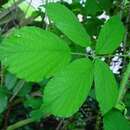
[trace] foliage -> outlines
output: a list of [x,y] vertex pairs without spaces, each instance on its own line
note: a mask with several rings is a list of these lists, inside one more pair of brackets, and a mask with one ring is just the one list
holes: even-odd
[[[88,0],[82,3],[78,1],[74,0],[71,5],[63,1],[59,2],[53,2],[42,5],[42,10],[31,12],[31,16],[25,17],[28,9],[21,12],[19,1],[10,7],[11,12],[5,9],[5,13],[0,14],[0,19],[4,18],[4,22],[0,21],[1,22],[0,26],[3,31],[1,31],[0,56],[1,66],[0,72],[1,74],[0,102],[0,111],[2,118],[1,122],[4,122],[4,125],[1,125],[1,129],[13,130],[17,129],[20,130],[26,124],[25,129],[31,129],[31,125],[26,125],[33,122],[40,122],[47,119],[51,116],[56,119],[58,123],[56,127],[50,129],[63,130],[71,130],[82,129],[76,126],[75,120],[79,120],[80,111],[88,99],[95,99],[92,103],[96,102],[95,107],[96,111],[95,126],[94,130],[104,129],[105,130],[123,130],[121,129],[129,130],[130,126],[128,112],[129,114],[129,105],[127,100],[126,102],[126,94],[130,94],[128,90],[130,73],[129,52],[130,47],[129,42],[130,33],[128,24],[130,21],[129,14],[130,2],[117,0]],[[122,66],[119,74],[114,74],[110,67],[115,57],[122,60]],[[18,7],[18,11],[16,17],[9,17],[12,12],[14,12],[14,7]],[[19,112],[19,108],[23,111],[23,115],[17,119],[17,115]],[[15,116],[11,116],[11,110],[16,107]],[[109,19],[103,18],[101,16],[105,13]],[[86,117],[85,124],[89,123],[87,121],[90,117]],[[79,20],[76,16],[80,16],[83,17]],[[5,29],[5,22],[8,27],[9,28]],[[99,125],[103,123],[102,127]],[[17,16],[23,16],[21,18]]]

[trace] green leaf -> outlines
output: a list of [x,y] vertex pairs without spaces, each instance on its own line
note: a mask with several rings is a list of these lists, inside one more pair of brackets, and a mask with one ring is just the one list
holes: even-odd
[[102,24],[103,24],[103,21],[97,18],[90,18],[92,19],[88,19],[85,23],[85,27],[89,35],[92,37],[95,35],[96,37],[98,35]]
[[111,8],[113,1],[114,0],[99,0],[100,7],[105,10],[107,10]]
[[10,72],[15,74],[20,78],[25,79],[29,81],[40,81],[45,77],[52,76],[53,74],[61,69],[69,63],[70,59],[70,50],[66,43],[51,32],[45,31],[39,28],[33,27],[24,27],[20,29],[16,29],[10,36],[3,40],[2,46],[1,44],[0,47],[0,56],[2,59],[3,64],[5,64]]
[[90,39],[89,35],[87,34],[85,30],[81,24],[72,12],[66,7],[65,6],[58,3],[51,3],[46,6],[47,14],[51,20],[52,20],[59,30],[60,30],[67,36],[75,43],[79,45],[84,47],[89,46],[91,42]]
[[101,110],[104,115],[106,113],[116,105],[117,97],[118,97],[118,93],[117,84],[115,78],[113,74],[106,63],[102,61],[97,59],[95,62],[94,69],[95,86],[96,87],[95,89],[96,93],[96,97],[99,103]]
[[62,117],[68,117],[77,112],[85,100],[89,93],[93,80],[93,66],[92,62],[88,59],[87,58],[83,58],[74,61],[63,70],[59,73],[57,73],[53,79],[51,79],[45,88],[44,95],[44,111],[46,106],[46,108],[48,113],[54,114],[54,115]]
[[31,107],[33,109],[39,109],[42,103],[42,98],[38,98],[30,97],[24,102],[25,107]]
[[130,124],[121,113],[122,112],[115,110],[113,110],[111,111],[104,116],[104,130],[130,130]]
[[5,76],[5,85],[8,90],[10,90],[15,87],[17,80],[17,79],[13,74],[7,73]]
[[33,119],[38,121],[39,120],[40,122],[41,118],[46,117],[49,115],[44,115],[44,114],[41,108],[40,109],[36,109],[32,111],[31,110],[30,116],[31,114],[31,118],[33,118]]
[[101,30],[99,36],[98,41],[97,39],[96,52],[98,54],[108,54],[112,53],[118,48],[121,43],[121,42],[123,39],[125,31],[125,29],[119,17],[117,16],[113,16],[112,18],[107,21]]
[[[5,110],[7,106],[8,98],[4,89],[2,88],[0,88],[0,113],[1,113]],[[0,87],[1,87],[1,86],[0,85]]]
[[101,9],[99,5],[99,2],[96,0],[87,0],[85,4],[85,10],[87,15],[96,15],[97,13],[97,12],[101,11]]

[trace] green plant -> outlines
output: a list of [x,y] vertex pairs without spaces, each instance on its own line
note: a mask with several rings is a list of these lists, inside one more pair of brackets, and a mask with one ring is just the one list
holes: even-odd
[[[112,72],[109,67],[108,60],[107,62],[102,60],[103,56],[104,57],[109,59],[115,56],[115,52],[120,46],[121,42],[123,42],[124,50],[126,45],[128,32],[123,23],[119,14],[110,17],[110,18],[101,28],[99,34],[95,40],[91,35],[86,32],[85,28],[78,20],[72,11],[63,5],[59,3],[50,3],[45,6],[46,10],[46,14],[49,18],[50,22],[50,29],[49,27],[44,30],[40,28],[36,27],[30,27],[28,26],[19,28],[15,28],[8,36],[4,37],[0,46],[0,58],[2,65],[6,71],[8,71],[13,74],[18,78],[23,80],[18,81],[18,87],[14,94],[13,98],[11,100],[16,96],[23,85],[27,82],[34,82],[43,84],[42,81],[46,81],[48,83],[42,88],[43,94],[42,92],[43,101],[40,99],[35,101],[32,97],[25,105],[30,103],[32,108],[35,108],[30,118],[19,122],[11,126],[9,126],[7,130],[13,130],[18,128],[29,123],[40,119],[52,114],[58,117],[66,118],[70,117],[78,111],[92,90],[95,92],[96,100],[98,101],[103,118],[104,126],[104,130],[129,130],[130,126],[129,122],[122,113],[125,108],[122,104],[123,104],[123,99],[126,92],[126,85],[128,81],[130,74],[130,65],[123,67],[127,70],[122,77],[121,86],[117,81],[117,80]],[[91,11],[92,7],[88,4],[86,9],[89,15],[96,15],[96,13],[109,8],[103,1],[98,3],[94,0],[94,3],[90,3],[95,5],[95,10]],[[0,91],[0,97],[3,96],[0,100],[4,101],[4,106],[2,103],[2,110],[7,103],[7,98],[5,93],[9,93],[7,92]],[[121,57],[129,59],[129,51],[124,51],[124,53],[117,56]],[[86,47],[92,47],[92,53],[88,54],[85,50]],[[111,1],[108,1],[108,6],[111,6]],[[64,15],[59,14],[63,12]],[[55,27],[55,30],[51,29]],[[14,78],[13,80],[18,80]]]

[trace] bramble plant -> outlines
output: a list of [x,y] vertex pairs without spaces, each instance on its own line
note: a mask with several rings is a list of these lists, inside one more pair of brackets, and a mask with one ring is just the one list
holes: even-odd
[[[87,0],[85,4],[85,7],[78,2],[74,2],[81,6],[78,9],[83,18],[81,23],[76,16],[76,8],[75,10],[67,4],[59,3],[48,3],[44,5],[45,9],[45,17],[49,19],[49,23],[45,28],[45,29],[34,26],[26,26],[16,27],[2,36],[2,40],[0,46],[1,74],[5,74],[5,81],[1,77],[1,86],[7,86],[9,87],[5,91],[3,87],[0,88],[0,110],[1,114],[6,108],[8,103],[8,95],[15,84],[17,86],[9,101],[13,101],[25,84],[36,83],[41,85],[40,92],[41,90],[40,96],[42,99],[36,99],[30,96],[24,103],[25,105],[31,105],[32,109],[31,116],[27,119],[21,121],[8,127],[7,130],[15,130],[29,123],[37,121],[50,115],[54,115],[55,117],[66,118],[70,118],[76,114],[85,102],[88,96],[93,97],[98,102],[101,114],[103,118],[103,130],[130,130],[130,123],[127,115],[128,107],[124,100],[127,92],[127,88],[130,75],[129,52],[129,31],[128,27],[129,19],[129,10],[124,8],[129,7],[129,1],[118,2],[122,4],[118,12],[109,14],[109,20],[103,20],[97,17],[98,12],[100,14],[104,11],[108,11],[112,5],[114,9],[114,1],[110,0],[103,1]],[[123,64],[122,71],[120,76],[114,75],[110,67],[111,59],[117,56],[122,59]],[[118,49],[122,48],[123,52],[117,54]],[[85,48],[92,48],[88,53]],[[30,90],[25,90],[25,92],[31,91],[31,87]],[[90,19],[86,17],[90,15]],[[20,94],[24,95],[24,91]],[[125,18],[126,22],[123,21]]]

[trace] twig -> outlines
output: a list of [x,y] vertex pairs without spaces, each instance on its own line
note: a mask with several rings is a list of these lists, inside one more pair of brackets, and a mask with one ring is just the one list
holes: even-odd
[[37,14],[36,14],[26,19],[22,19],[19,24],[21,26],[25,26],[31,23],[34,19],[38,17],[40,13],[39,13]]
[[15,5],[19,5],[22,1],[23,3],[23,0],[20,0],[14,3],[16,4],[14,5],[13,5],[7,9],[5,9],[5,11],[1,13],[0,14],[0,19],[1,19],[11,12],[13,10],[15,10],[16,6]]
[[62,125],[63,125],[64,121],[65,120],[61,120],[58,125],[56,129],[56,130],[60,130]]
[[18,24],[14,21],[17,19],[17,15],[18,5],[15,0],[13,0],[14,6],[15,8],[14,9],[15,13],[14,14],[12,10],[11,13],[13,18],[12,21],[16,27],[17,25]]
[[[1,22],[4,18],[7,18],[5,17],[11,14],[12,19],[11,17],[11,19],[12,21],[14,17],[14,12],[16,9],[16,5],[18,5],[22,2],[24,1],[22,0],[17,0],[19,1],[15,2],[15,4],[14,4],[10,7],[6,9],[1,13],[0,14],[0,18]],[[9,23],[8,22],[6,23],[5,24],[0,33],[1,34],[3,34]],[[15,23],[14,25],[16,25]],[[13,22],[14,22],[15,21],[13,21]]]
[[10,102],[8,106],[7,112],[5,114],[4,118],[4,122],[3,129],[6,130],[8,126],[8,121],[11,111],[13,107],[14,106],[20,103],[21,103],[22,99],[18,99],[13,102]]

